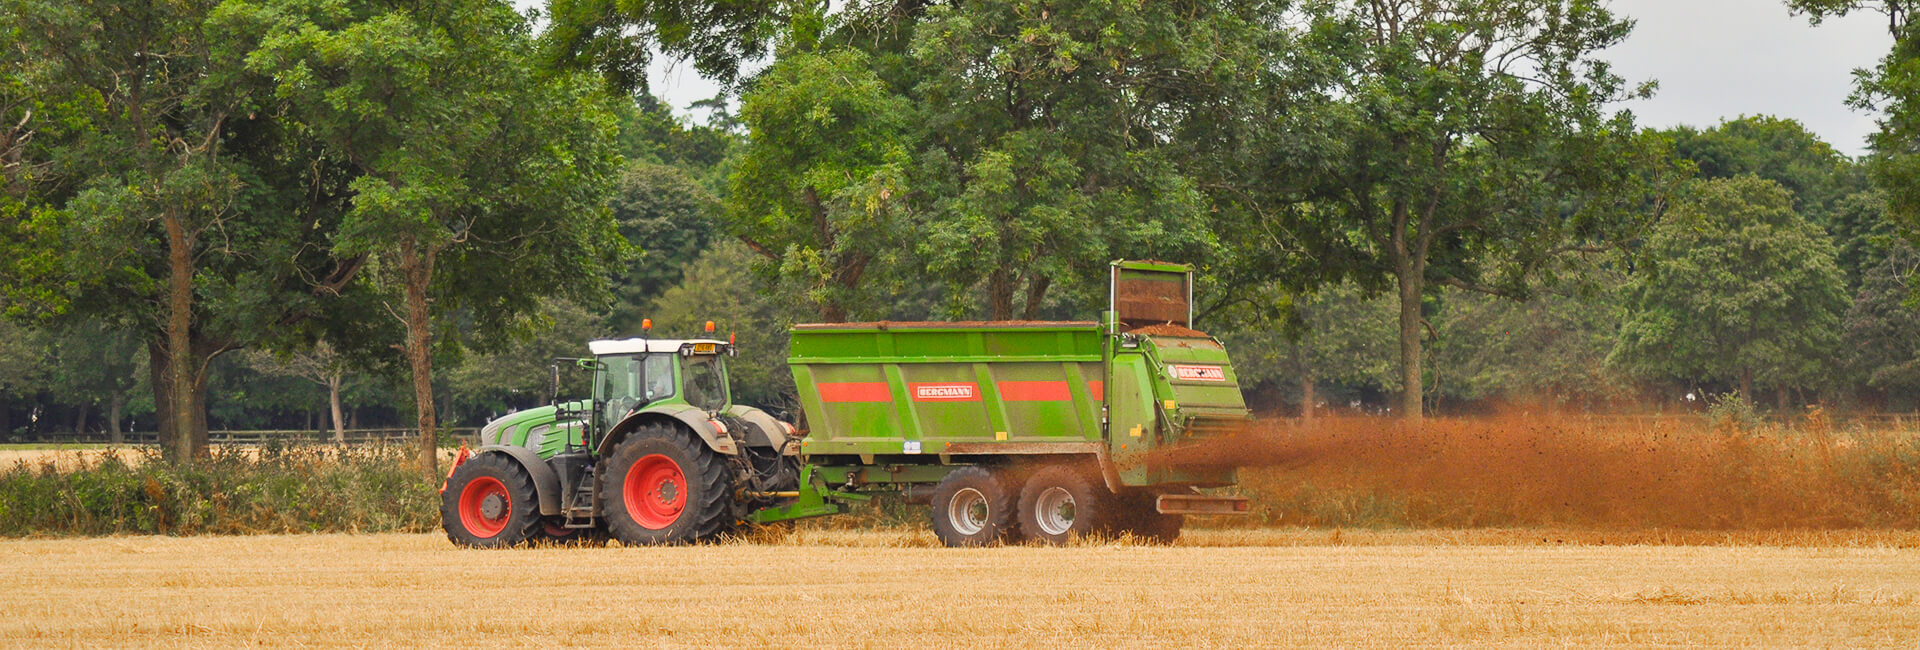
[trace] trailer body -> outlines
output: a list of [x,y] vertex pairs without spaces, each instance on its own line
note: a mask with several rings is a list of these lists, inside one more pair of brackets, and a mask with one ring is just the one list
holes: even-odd
[[1184,265],[1120,261],[1114,265],[1115,305],[1098,321],[1034,322],[889,322],[799,325],[792,332],[790,365],[805,416],[804,454],[830,483],[931,483],[958,466],[1057,462],[1067,457],[1082,457],[1098,467],[1109,489],[1224,486],[1235,481],[1231,467],[1170,463],[1159,453],[1221,435],[1249,417],[1229,357],[1218,341],[1189,328],[1190,272]]

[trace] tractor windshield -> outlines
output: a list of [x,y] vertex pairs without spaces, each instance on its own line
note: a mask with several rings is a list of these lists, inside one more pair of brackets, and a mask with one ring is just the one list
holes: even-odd
[[685,399],[687,403],[706,411],[718,411],[725,407],[727,402],[726,384],[719,356],[715,355],[686,357],[684,369]]

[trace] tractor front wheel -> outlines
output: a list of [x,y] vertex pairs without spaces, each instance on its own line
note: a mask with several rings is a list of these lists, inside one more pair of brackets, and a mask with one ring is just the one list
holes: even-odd
[[481,455],[455,468],[442,494],[442,524],[448,538],[458,546],[490,548],[513,546],[526,541],[536,532],[540,520],[534,484],[527,472],[512,459],[498,453]]
[[603,485],[605,497],[604,514],[608,531],[625,545],[685,544],[712,539],[727,529],[731,494],[727,462],[687,432],[668,425],[658,424],[640,427],[620,443],[609,462]]

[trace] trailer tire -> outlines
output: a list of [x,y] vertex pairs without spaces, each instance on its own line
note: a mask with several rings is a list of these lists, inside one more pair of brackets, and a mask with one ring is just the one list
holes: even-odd
[[1107,531],[1113,507],[1118,505],[1116,497],[1084,472],[1067,465],[1049,465],[1033,473],[1026,481],[1021,491],[1018,511],[1021,531],[1026,540],[1054,545],[1063,544],[1074,538]]
[[1000,473],[978,466],[967,466],[952,471],[936,485],[930,500],[931,526],[936,536],[948,547],[975,547],[1003,543],[1011,537],[1015,528],[1015,501],[1013,491]]
[[731,519],[730,471],[727,462],[683,429],[662,422],[640,426],[620,443],[608,462],[602,485],[604,523],[614,538],[629,546],[683,544],[712,540],[724,532]]
[[450,541],[457,545],[478,548],[497,548],[514,546],[528,541],[539,526],[540,517],[533,479],[517,462],[502,454],[486,452],[462,464],[453,471],[441,496],[442,526]]

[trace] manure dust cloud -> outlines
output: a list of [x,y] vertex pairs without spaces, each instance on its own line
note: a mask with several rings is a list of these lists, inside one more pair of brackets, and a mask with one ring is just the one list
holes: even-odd
[[1257,513],[1245,523],[1322,526],[1399,527],[1563,526],[1735,530],[1803,528],[1913,527],[1920,524],[1920,436],[1909,430],[1829,430],[1824,426],[1746,431],[1708,427],[1696,418],[1655,418],[1508,415],[1469,419],[1434,418],[1418,424],[1379,418],[1323,418],[1311,420],[1261,420],[1204,445],[1161,454],[1148,462],[1240,466],[1240,490],[1254,499]]

